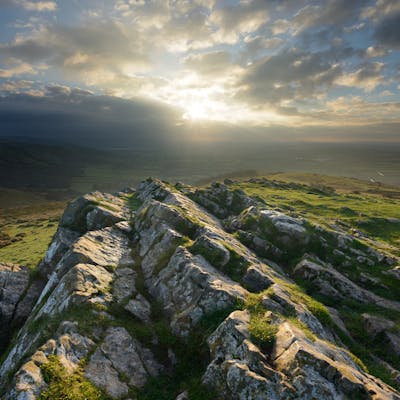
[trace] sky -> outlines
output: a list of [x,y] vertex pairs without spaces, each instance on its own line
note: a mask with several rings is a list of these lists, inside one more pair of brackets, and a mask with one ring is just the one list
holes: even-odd
[[0,0],[0,136],[60,136],[74,141],[86,133],[92,142],[97,136],[113,137],[113,129],[126,138],[133,134],[149,136],[191,135],[200,140],[216,140],[229,134],[244,140],[292,140],[400,142],[400,1],[396,0],[222,0],[119,0],[115,1],[85,0]]

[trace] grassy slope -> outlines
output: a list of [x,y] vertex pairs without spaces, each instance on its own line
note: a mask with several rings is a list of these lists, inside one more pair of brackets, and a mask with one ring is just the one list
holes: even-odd
[[233,187],[243,189],[247,194],[259,196],[269,205],[283,209],[293,211],[312,221],[325,225],[339,222],[344,223],[343,227],[349,229],[355,229],[368,235],[371,240],[377,240],[386,245],[393,246],[393,251],[399,253],[398,248],[400,244],[400,188],[392,186],[371,183],[355,179],[324,176],[313,174],[292,174],[278,174],[267,176],[273,184],[265,184],[245,182],[240,182]]
[[0,262],[7,262],[26,265],[33,269],[36,266],[43,256],[57,228],[58,221],[65,206],[65,202],[49,202],[33,196],[31,204],[27,205],[27,201],[21,194],[19,198],[24,206],[11,208],[7,207],[0,208],[0,230],[3,241],[0,241]]

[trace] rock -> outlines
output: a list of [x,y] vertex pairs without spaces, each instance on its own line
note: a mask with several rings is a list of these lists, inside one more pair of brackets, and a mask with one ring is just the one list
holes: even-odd
[[269,367],[267,358],[250,340],[248,329],[249,321],[249,314],[244,311],[235,311],[226,319],[208,339],[208,343],[210,350],[211,361],[203,378],[203,383],[220,393],[222,397],[237,400],[250,400],[267,399],[275,400],[286,398],[292,398],[294,394],[290,384],[283,375]]
[[136,289],[135,284],[137,277],[137,273],[133,269],[129,268],[117,268],[115,272],[115,277],[112,285],[112,289],[113,297],[118,303],[122,303],[122,302],[136,294]]
[[387,274],[399,280],[400,280],[400,266],[396,266],[386,272],[386,274]]
[[[14,318],[18,305],[23,298],[29,282],[29,270],[27,267],[10,264],[0,264],[0,354],[5,348],[10,338],[11,332],[11,326],[15,320]],[[25,315],[20,314],[20,318],[24,319]],[[32,307],[32,302],[28,302],[28,306]],[[20,319],[17,323],[22,323]]]
[[78,233],[66,228],[59,227],[56,232],[48,249],[43,260],[37,268],[37,272],[41,274],[43,277],[47,277],[54,269],[58,263],[65,254],[79,237]]
[[215,183],[205,189],[198,189],[192,194],[195,201],[200,204],[213,214],[220,218],[225,218],[231,215],[237,215],[245,209],[258,203],[255,200],[249,197],[241,190],[232,190],[225,184]]
[[101,297],[110,301],[112,297],[107,297],[108,289],[113,278],[111,273],[102,267],[89,264],[77,264],[64,276],[51,294],[36,316],[37,319],[44,314],[57,314],[61,312],[71,305],[76,305],[84,303],[96,297]]
[[394,327],[395,326],[394,322],[388,320],[381,317],[376,316],[368,314],[369,313],[364,313],[362,314],[363,326],[367,333],[373,337],[384,331],[388,330]]
[[192,247],[192,251],[196,253],[202,255],[215,267],[220,269],[226,265],[230,260],[230,254],[226,247],[222,244],[224,243],[204,234],[197,238]]
[[125,309],[131,313],[134,316],[145,323],[149,323],[150,322],[151,312],[151,307],[148,301],[140,294],[138,294],[135,299],[130,300],[125,307]]
[[147,279],[157,276],[158,272],[166,265],[177,247],[183,241],[183,236],[174,230],[166,226],[165,226],[160,229],[160,234],[155,240],[156,243],[150,247],[148,251],[146,252],[141,264],[144,276]]
[[287,287],[279,283],[276,283],[271,286],[271,296],[262,298],[262,303],[267,310],[271,310],[278,313],[282,313],[288,315],[293,315],[312,332],[319,337],[325,340],[335,342],[335,339],[329,329],[325,328],[314,314],[307,308],[306,304],[299,302],[298,297]]
[[22,399],[35,399],[39,398],[41,391],[47,386],[41,370],[41,366],[49,362],[48,356],[56,355],[69,374],[77,369],[79,364],[83,358],[85,358],[94,346],[94,342],[76,332],[76,324],[66,321],[60,325],[56,338],[49,340],[34,353],[22,366],[15,375],[13,388],[6,398],[7,400]]
[[88,230],[95,230],[114,225],[116,223],[124,219],[124,214],[126,211],[126,204],[121,198],[108,194],[98,192],[94,192],[80,197],[69,203],[60,221],[60,226],[80,232],[85,232]]
[[247,291],[214,268],[201,256],[194,256],[182,247],[178,247],[168,264],[160,273],[157,280],[149,289],[151,295],[163,304],[164,309],[171,318],[171,326],[174,332],[184,337],[195,324],[204,316],[215,311],[226,309],[234,305],[238,299],[244,299]]
[[108,394],[114,398],[120,398],[125,396],[128,394],[129,388],[127,384],[119,380],[119,374],[116,369],[113,368],[112,363],[103,353],[100,349],[97,349],[91,357],[85,371],[85,375],[93,384],[107,392]]
[[63,275],[67,272],[74,266],[80,263],[85,264],[98,265],[110,269],[115,269],[119,267],[133,266],[133,261],[131,257],[131,251],[128,244],[128,238],[119,230],[112,228],[105,228],[98,231],[91,231],[85,234],[72,244],[71,248],[63,256],[54,269],[38,301],[39,302],[57,285]]
[[255,265],[251,265],[247,270],[244,276],[242,281],[245,288],[250,291],[258,293],[266,289],[271,286],[274,282],[273,278],[270,273],[266,270],[262,271],[262,266]]
[[183,392],[177,396],[175,400],[189,400],[189,395],[188,391],[185,391]]
[[386,331],[384,336],[386,341],[388,345],[388,349],[398,357],[400,357],[400,336],[398,331],[396,332],[392,332]]
[[33,361],[28,361],[20,368],[15,377],[15,386],[14,388],[6,399],[7,400],[34,400],[39,397],[41,392],[46,386],[40,367],[36,365]]
[[300,329],[284,321],[280,326],[277,334],[273,357],[275,367],[286,375],[296,389],[297,398],[308,399],[321,398],[325,399],[350,398],[368,399],[373,397],[385,399],[400,399],[399,395],[388,386],[371,376],[363,372],[346,351],[318,339],[310,341]]
[[[363,370],[362,364],[346,349],[337,334],[339,328],[351,338],[353,326],[340,300],[352,299],[363,305],[398,311],[399,303],[379,297],[366,288],[380,284],[369,274],[360,275],[366,287],[362,288],[335,268],[360,262],[360,269],[365,269],[368,263],[387,262],[384,255],[354,240],[353,236],[315,226],[275,209],[267,209],[261,200],[249,198],[245,193],[220,184],[196,191],[187,185],[173,185],[154,179],[149,179],[140,184],[135,195],[143,203],[135,213],[126,212],[126,194],[110,195],[95,193],[84,196],[69,205],[45,258],[39,267],[37,277],[22,297],[13,292],[0,300],[11,303],[12,315],[24,324],[16,335],[0,369],[0,397],[6,400],[39,399],[47,385],[43,372],[45,364],[57,359],[69,374],[79,374],[81,380],[87,379],[111,397],[128,399],[149,395],[147,384],[151,378],[157,386],[158,375],[176,376],[181,390],[170,396],[179,400],[189,399],[187,375],[178,376],[176,368],[180,368],[182,353],[189,352],[196,379],[204,361],[209,360],[201,382],[219,398],[234,400],[345,399],[400,400],[399,393]],[[363,313],[364,329],[373,344],[379,341],[384,350],[376,362],[397,380],[398,372],[386,362],[395,366],[400,356],[397,314],[383,318]],[[330,296],[337,309],[329,308],[330,320],[326,310],[303,292],[290,278],[307,282],[315,292]],[[319,253],[327,252],[335,264],[321,261],[310,254],[292,269],[291,259],[313,250]],[[279,187],[286,185],[256,178],[253,183]],[[262,339],[263,334],[269,334],[268,345]],[[203,356],[208,346],[210,358]],[[258,258],[247,246],[258,251]],[[269,261],[270,256],[282,265]],[[29,317],[31,305],[37,301]],[[217,217],[229,217],[222,222]]]
[[135,340],[130,335],[123,327],[108,328],[103,344],[100,347],[103,354],[110,360],[113,367],[119,374],[127,377],[129,385],[136,387],[142,387],[150,376],[156,376],[161,372],[162,368],[155,360],[150,350],[143,347]]
[[391,301],[378,296],[373,293],[358,286],[349,279],[337,271],[331,266],[320,261],[311,260],[306,258],[296,265],[293,272],[295,277],[297,277],[313,283],[313,288],[322,294],[337,299],[346,299],[350,298],[363,303],[371,303],[391,310],[400,311],[400,303],[395,301]]

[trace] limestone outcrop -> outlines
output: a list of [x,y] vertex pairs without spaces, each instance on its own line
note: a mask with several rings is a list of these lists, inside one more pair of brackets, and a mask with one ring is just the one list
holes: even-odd
[[[197,189],[147,178],[136,190],[112,195],[96,192],[79,198],[68,205],[47,253],[32,277],[22,266],[0,265],[0,334],[9,337],[10,329],[16,329],[13,339],[3,352],[0,370],[0,397],[5,400],[22,400],[72,398],[81,399],[142,399],[147,398],[257,400],[292,399],[345,399],[400,400],[396,385],[400,361],[399,302],[369,290],[346,273],[346,265],[367,265],[380,262],[387,276],[397,278],[392,256],[366,246],[354,246],[354,238],[313,225],[305,220],[270,208],[264,203],[224,184]],[[361,330],[366,332],[365,343],[356,341]],[[382,370],[370,368],[372,359]]]

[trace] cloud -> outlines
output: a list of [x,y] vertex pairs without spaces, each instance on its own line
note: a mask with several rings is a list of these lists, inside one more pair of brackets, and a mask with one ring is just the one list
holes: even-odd
[[19,0],[15,0],[15,3],[30,11],[54,11],[57,9],[57,5],[55,1],[37,1]]
[[184,60],[184,65],[188,68],[194,70],[199,73],[203,75],[215,76],[225,72],[226,73],[232,66],[231,54],[229,52],[221,51],[192,55],[187,56]]
[[339,77],[336,81],[337,84],[350,87],[357,87],[363,89],[368,92],[373,90],[380,84],[384,82],[384,78],[382,74],[384,67],[384,63],[378,62],[371,62],[369,63],[365,63],[359,66],[357,70],[351,73],[346,73]]
[[146,40],[142,40],[134,29],[113,21],[93,21],[89,24],[75,27],[62,25],[44,27],[28,34],[19,36],[9,43],[0,44],[0,55],[16,58],[27,64],[44,63],[63,72],[69,79],[77,79],[93,85],[115,81],[119,76],[133,74],[146,70],[150,66],[147,45],[149,45]]
[[362,6],[366,3],[362,0],[353,0],[350,2],[346,0],[329,0],[326,2],[322,2],[319,4],[308,4],[295,15],[292,22],[298,33],[311,28],[324,26],[343,27],[347,22],[352,22],[359,13]]
[[12,63],[15,65],[8,67],[10,68],[2,69],[0,67],[0,78],[9,78],[14,77],[20,75],[28,75],[26,74],[32,75],[37,74],[37,72],[30,64],[16,61],[16,62]]
[[244,47],[241,53],[242,58],[246,61],[254,61],[254,59],[258,57],[259,54],[266,50],[271,50],[276,48],[284,44],[286,42],[282,38],[276,37],[269,37],[267,38],[263,36],[259,35],[260,36],[246,36],[244,40]]
[[343,72],[342,67],[338,61],[352,55],[353,51],[350,47],[338,50],[334,49],[318,52],[310,53],[295,49],[285,49],[275,55],[265,57],[249,67],[244,73],[238,84],[240,88],[237,96],[243,100],[259,106],[263,104],[275,104],[282,101],[289,101],[305,99],[311,99],[327,90]]
[[51,12],[56,10],[57,9],[57,5],[55,1],[39,1],[19,0],[2,0],[0,3],[0,7],[9,6],[18,6],[23,8],[29,11],[47,12]]
[[165,142],[172,141],[179,131],[175,124],[180,118],[180,111],[157,102],[136,98],[129,101],[111,96],[96,96],[85,90],[58,85],[54,85],[46,88],[40,97],[23,93],[0,96],[0,136],[6,136],[50,139],[55,141],[85,144],[94,147],[130,146],[139,149],[161,148]]
[[214,9],[211,14],[209,19],[210,23],[215,25],[217,29],[214,35],[215,39],[218,41],[229,43],[236,43],[241,35],[248,33],[254,32],[267,22],[269,19],[268,10],[263,0],[248,0],[239,2],[237,5],[227,5],[227,6]]
[[31,89],[34,83],[35,82],[25,80],[13,81],[7,80],[7,81],[0,83],[0,95],[2,94],[7,95],[15,93],[19,93],[22,91],[26,91],[26,89]]
[[383,45],[391,48],[400,49],[400,10],[394,14],[390,14],[381,20],[376,29],[374,36],[377,41]]
[[366,56],[370,58],[382,57],[387,55],[388,54],[388,50],[381,46],[369,46],[366,50]]

